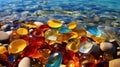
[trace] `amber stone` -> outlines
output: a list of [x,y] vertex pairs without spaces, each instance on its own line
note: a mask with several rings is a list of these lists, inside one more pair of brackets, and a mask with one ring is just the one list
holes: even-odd
[[2,54],[6,52],[7,52],[7,50],[5,46],[1,45],[0,46],[0,54]]
[[20,35],[27,35],[28,34],[28,30],[25,28],[19,28],[19,30],[18,28],[16,32]]
[[12,41],[8,47],[8,52],[11,53],[18,53],[22,51],[23,51],[23,49],[27,46],[27,42],[25,40],[21,39],[17,39],[13,41]]
[[39,51],[38,49],[38,45],[33,45],[35,46],[31,45],[33,46],[28,46],[23,50],[22,55],[23,56],[35,58],[39,58],[43,56],[42,55]]
[[66,67],[75,67],[75,62],[72,60],[70,60],[66,65]]
[[80,28],[76,28],[72,30],[75,32],[77,32],[79,37],[84,36],[86,36],[87,33],[86,30]]
[[72,22],[68,24],[67,23],[67,27],[70,29],[73,29],[77,27],[77,22]]
[[7,55],[3,54],[0,54],[0,64],[3,66],[7,67],[11,67],[11,63],[10,65]]
[[20,37],[19,33],[18,35],[15,29],[11,34],[10,37],[10,42],[12,42],[12,41],[20,38]]
[[25,27],[32,28],[37,28],[37,25],[31,22],[28,22],[24,24]]
[[78,50],[78,48],[80,44],[80,40],[75,38],[71,38],[73,39],[69,39],[67,45],[66,46],[66,50],[71,50],[69,51],[77,52]]

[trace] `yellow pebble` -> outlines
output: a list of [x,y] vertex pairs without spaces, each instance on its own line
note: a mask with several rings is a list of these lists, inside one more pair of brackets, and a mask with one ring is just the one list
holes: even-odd
[[8,47],[8,52],[11,53],[20,53],[18,52],[23,51],[23,49],[27,46],[27,42],[25,40],[21,39],[17,39],[17,40],[12,41]]
[[72,22],[68,24],[67,25],[69,29],[73,29],[77,27],[77,23],[76,22]]
[[29,23],[25,23],[24,26],[26,27],[33,28],[37,28],[38,26],[36,24],[28,22]]
[[76,32],[72,32],[74,31],[70,32],[71,37],[69,38],[77,38],[78,37],[78,33]]
[[61,27],[63,23],[61,21],[57,20],[50,20],[47,22],[48,26],[50,26],[52,28],[57,28]]
[[105,41],[107,39],[104,37],[94,36],[94,35],[90,37],[98,44],[100,44],[100,43]]
[[18,34],[21,35],[27,35],[28,34],[28,30],[25,28],[19,28],[17,31]]
[[79,39],[73,38],[72,40],[71,38],[66,46],[66,50],[69,50],[74,52],[78,52],[78,47],[80,44],[80,43]]
[[74,29],[73,31],[78,33],[78,36],[86,36],[87,33],[86,30],[78,28]]
[[0,48],[0,54],[2,54],[7,51],[5,46],[1,45]]

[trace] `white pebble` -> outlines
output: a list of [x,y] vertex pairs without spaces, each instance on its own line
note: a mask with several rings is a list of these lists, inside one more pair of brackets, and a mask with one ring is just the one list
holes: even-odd
[[6,32],[2,31],[0,31],[0,40],[5,40],[9,38],[9,36]]
[[109,61],[109,67],[120,67],[120,58],[118,59],[116,59]]
[[40,26],[44,24],[41,22],[34,22],[34,24],[36,24],[38,26]]
[[100,44],[100,48],[102,51],[106,51],[112,49],[113,47],[112,43],[107,42],[103,42]]
[[30,58],[26,57],[25,57],[19,62],[18,67],[31,67],[30,60]]

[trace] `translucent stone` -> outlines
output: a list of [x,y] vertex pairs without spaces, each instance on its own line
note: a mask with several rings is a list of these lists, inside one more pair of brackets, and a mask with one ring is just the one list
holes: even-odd
[[105,41],[106,39],[106,37],[99,36],[95,36],[93,35],[89,38],[92,38],[97,44],[101,44],[100,43]]
[[24,56],[34,58],[38,58],[42,57],[42,53],[39,51],[40,45],[36,45],[36,43],[31,45],[30,45],[25,48],[22,52],[22,56]]
[[60,52],[55,52],[57,53],[53,53],[48,59],[47,64],[46,62],[46,67],[60,67],[60,65],[62,62],[62,53]]
[[40,56],[40,58],[42,62],[42,64],[46,64],[46,62],[47,62],[51,52],[49,49],[40,49],[39,51],[41,52],[42,56],[41,58]]
[[28,30],[25,28],[19,28],[19,30],[18,28],[16,32],[20,35],[27,35],[28,34]]
[[96,36],[101,36],[102,34],[102,30],[98,29],[98,27],[96,26],[87,26],[86,29],[87,31]]
[[46,31],[45,34],[45,38],[49,40],[57,40],[58,35],[58,31],[56,30],[50,29]]
[[60,28],[58,28],[58,31],[61,33],[69,33],[70,31],[70,29],[64,25]]
[[0,54],[0,64],[4,67],[11,67],[11,66],[8,59],[7,55],[3,54]]
[[11,42],[15,40],[20,38],[20,36],[21,35],[17,34],[16,30],[12,32],[10,36],[10,42]]
[[69,34],[70,36],[71,34],[70,38],[77,38],[78,37],[78,33],[76,32],[71,31]]
[[72,60],[70,60],[66,65],[66,67],[75,67],[75,62]]
[[6,32],[2,31],[0,31],[0,41],[3,40],[5,40],[9,38],[9,36]]
[[87,33],[86,30],[80,28],[76,28],[72,30],[75,32],[77,32],[78,36],[86,36]]
[[95,64],[95,59],[92,55],[88,54],[82,54],[80,57],[80,66],[83,67],[96,67]]
[[13,41],[12,41],[8,47],[8,52],[11,53],[17,53],[23,51],[23,50],[27,45],[26,41],[22,39],[17,39]]
[[48,20],[47,25],[48,23],[48,27],[49,26],[52,28],[57,28],[61,27],[63,23],[61,21],[57,20]]
[[77,27],[77,23],[76,22],[72,22],[68,24],[67,23],[67,27],[70,29],[73,29]]
[[66,46],[66,50],[70,50],[74,52],[78,52],[78,48],[80,44],[80,40],[75,38],[74,39],[70,39],[67,44]]
[[86,42],[82,42],[79,47],[79,52],[83,53],[87,53],[91,51],[90,50],[92,49],[94,43],[90,41],[91,42],[87,41],[84,41]]
[[24,26],[30,28],[37,28],[37,25],[33,23],[29,22],[27,23],[25,23]]
[[26,57],[25,57],[19,62],[18,67],[31,67],[30,61],[31,63],[30,58]]
[[7,51],[5,46],[1,45],[0,46],[0,54],[2,54],[6,52]]

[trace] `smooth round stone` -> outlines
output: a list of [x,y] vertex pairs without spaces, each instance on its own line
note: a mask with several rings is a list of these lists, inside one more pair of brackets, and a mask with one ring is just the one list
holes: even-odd
[[67,45],[66,46],[66,50],[69,50],[74,52],[78,52],[78,48],[80,44],[80,40],[75,38],[69,40]]
[[9,38],[9,36],[6,32],[0,31],[0,41],[5,40]]
[[102,35],[102,31],[100,29],[99,30],[97,26],[87,26],[86,29],[87,31],[96,36],[101,36]]
[[71,30],[67,27],[63,25],[62,27],[57,30],[61,33],[69,33],[70,31]]
[[8,47],[9,54],[10,53],[17,53],[21,51],[23,51],[23,49],[27,46],[27,42],[25,40],[21,39],[17,39],[13,41],[12,41]]
[[25,28],[19,28],[18,30],[17,28],[17,33],[20,35],[27,35],[28,34],[28,30]]
[[120,67],[120,58],[116,59],[109,61],[109,67]]
[[19,62],[18,67],[31,67],[30,60],[30,58],[26,57],[25,57]]
[[45,38],[49,40],[57,40],[58,35],[58,31],[56,30],[50,29],[46,31],[45,34]]
[[[111,50],[111,52],[114,47],[112,43],[107,42],[103,42],[101,43],[100,44],[100,49],[103,51],[107,51]],[[114,50],[113,49],[113,51],[114,51]]]
[[53,28],[57,28],[61,27],[63,23],[61,21],[57,20],[48,20],[48,23],[47,21],[48,26],[52,27]]
[[68,24],[67,23],[67,27],[70,29],[73,29],[77,27],[77,23],[76,22],[72,22]]
[[60,52],[55,52],[57,53],[53,53],[48,59],[47,64],[46,62],[46,67],[60,67],[60,65],[62,62],[62,53]]
[[87,41],[82,43],[81,43],[79,47],[79,52],[83,53],[87,53],[90,52],[90,51],[92,48],[94,44],[94,43]]
[[6,52],[7,51],[5,46],[1,45],[0,46],[0,54],[2,54]]
[[40,26],[44,24],[41,22],[34,22],[34,24],[36,24],[38,26]]

